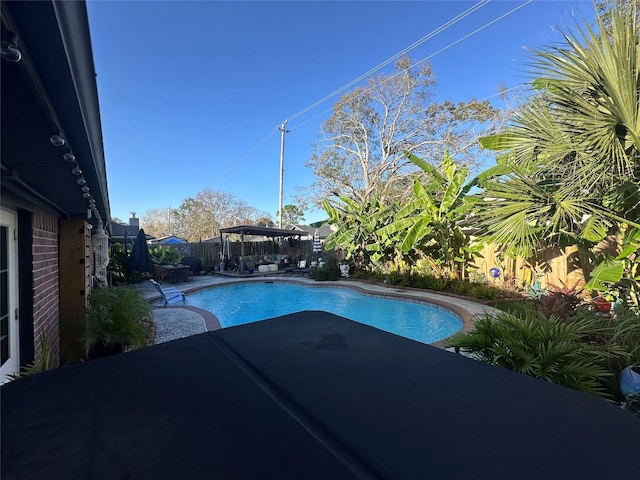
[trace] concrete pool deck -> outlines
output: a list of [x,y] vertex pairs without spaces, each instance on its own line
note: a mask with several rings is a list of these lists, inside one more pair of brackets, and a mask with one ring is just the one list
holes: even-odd
[[[346,287],[360,292],[403,300],[424,302],[447,308],[459,316],[463,323],[462,331],[470,331],[474,318],[495,311],[492,307],[458,297],[414,289],[344,279],[330,282],[320,282],[301,276],[268,275],[262,276],[233,277],[214,275],[193,276],[191,281],[170,285],[187,294],[208,287],[257,281],[262,282],[267,281],[293,283],[319,288],[326,287]],[[218,320],[212,313],[199,308],[179,303],[168,307],[161,306],[159,293],[150,282],[147,281],[129,286],[140,291],[153,307],[153,314],[157,329],[156,343],[163,343],[170,340],[215,330],[220,328]],[[436,342],[432,345],[441,346],[441,342]]]

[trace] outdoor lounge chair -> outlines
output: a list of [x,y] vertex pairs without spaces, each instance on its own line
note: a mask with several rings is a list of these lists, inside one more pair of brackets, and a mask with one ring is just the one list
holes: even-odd
[[174,287],[169,287],[163,288],[159,283],[152,279],[149,280],[155,287],[162,296],[164,306],[172,304],[181,301],[185,304],[186,300],[185,294]]
[[293,272],[302,273],[303,277],[305,275],[310,275],[311,272],[315,270],[315,268],[313,267],[307,267],[307,262],[306,260],[302,260],[298,262],[298,267],[293,270]]

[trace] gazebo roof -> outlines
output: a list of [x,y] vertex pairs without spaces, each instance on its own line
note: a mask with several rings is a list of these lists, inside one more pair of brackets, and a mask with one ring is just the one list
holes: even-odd
[[257,226],[243,225],[230,227],[220,229],[221,234],[232,234],[255,235],[260,235],[270,237],[285,237],[307,235],[307,232],[303,232],[294,230],[281,229]]

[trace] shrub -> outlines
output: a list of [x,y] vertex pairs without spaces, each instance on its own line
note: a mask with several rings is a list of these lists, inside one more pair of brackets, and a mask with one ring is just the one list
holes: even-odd
[[182,256],[176,249],[170,246],[166,245],[154,245],[149,248],[149,252],[151,256],[153,262],[157,264],[173,264],[178,263]]
[[152,342],[153,333],[149,324],[152,318],[151,308],[139,291],[123,287],[99,288],[93,290],[89,297],[89,307],[87,311],[87,325],[85,337],[85,345],[88,352],[95,344],[109,347],[138,348]]
[[561,286],[550,284],[547,288],[546,293],[539,296],[539,300],[542,310],[547,317],[554,315],[562,319],[567,319],[575,316],[577,307],[580,303],[579,295],[582,290],[577,288],[577,282],[573,287],[569,287],[562,282]]
[[318,281],[334,281],[340,279],[341,273],[338,265],[335,259],[331,258],[321,267],[317,268],[315,272],[314,279]]
[[487,300],[492,300],[498,298],[499,294],[499,290],[494,287],[492,287],[485,285],[474,285],[471,290],[471,296],[478,299]]
[[466,333],[461,332],[444,341],[446,346],[459,348],[464,351],[483,361],[554,383],[559,384],[605,398],[612,396],[606,387],[606,383],[613,375],[606,366],[609,359],[617,359],[624,356],[624,351],[615,344],[595,344],[589,340],[595,337],[609,337],[612,333],[611,327],[596,316],[588,317],[573,321],[562,320],[554,316],[548,318],[541,312],[524,312],[517,316],[506,312],[499,312],[494,317],[486,316],[476,320],[473,331]]
[[111,273],[111,280],[116,285],[127,284],[127,271],[126,267],[127,263],[127,257],[124,245],[119,243],[116,243],[111,246],[108,269]]
[[438,277],[428,275],[424,277],[425,283],[425,288],[437,291],[441,291],[445,289],[448,285],[448,281],[446,278]]
[[622,304],[615,308],[615,321],[614,326],[613,341],[622,346],[629,355],[628,362],[629,365],[640,365],[640,309]]

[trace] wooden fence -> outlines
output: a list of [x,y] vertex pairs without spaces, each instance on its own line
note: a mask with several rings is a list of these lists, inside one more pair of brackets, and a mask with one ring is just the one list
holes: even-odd
[[[548,249],[529,260],[519,257],[515,259],[502,257],[499,253],[495,245],[486,245],[473,264],[478,275],[498,286],[506,284],[512,287],[521,287],[531,285],[535,282],[540,282],[540,287],[545,287],[551,284],[560,286],[564,283],[569,286],[577,285],[582,286],[586,283],[582,267],[586,261],[580,258],[577,247],[572,247]],[[494,279],[489,272],[494,266],[500,269],[500,277]]]
[[[539,281],[542,288],[551,284],[560,285],[564,283],[570,286],[585,284],[582,267],[585,261],[579,258],[577,247],[568,247],[564,249],[548,249],[529,261],[521,257],[514,259],[502,257],[494,245],[486,245],[472,264],[475,279],[481,279],[499,286],[522,287]],[[244,241],[245,256],[265,256],[273,254],[287,255],[294,261],[300,258],[313,258],[313,240],[288,240],[273,239],[275,240]],[[182,256],[194,256],[201,259],[204,271],[212,271],[222,258],[222,247],[220,243],[206,242],[172,245]],[[229,245],[231,258],[240,256],[241,245],[239,241],[231,241]],[[490,270],[496,266],[500,271],[500,276],[496,278],[491,277]]]
[[[300,240],[294,239],[282,241],[278,239],[272,240],[250,241],[244,241],[244,250],[245,256],[265,256],[274,254],[283,255],[288,255],[294,261],[299,258],[311,258],[313,251],[313,240]],[[204,271],[212,271],[222,258],[222,246],[220,243],[206,242],[195,242],[197,243],[174,244],[169,246],[173,247],[183,256],[194,256],[201,259]],[[241,252],[241,245],[240,241],[232,241],[228,243],[230,249],[229,258],[239,257]]]

